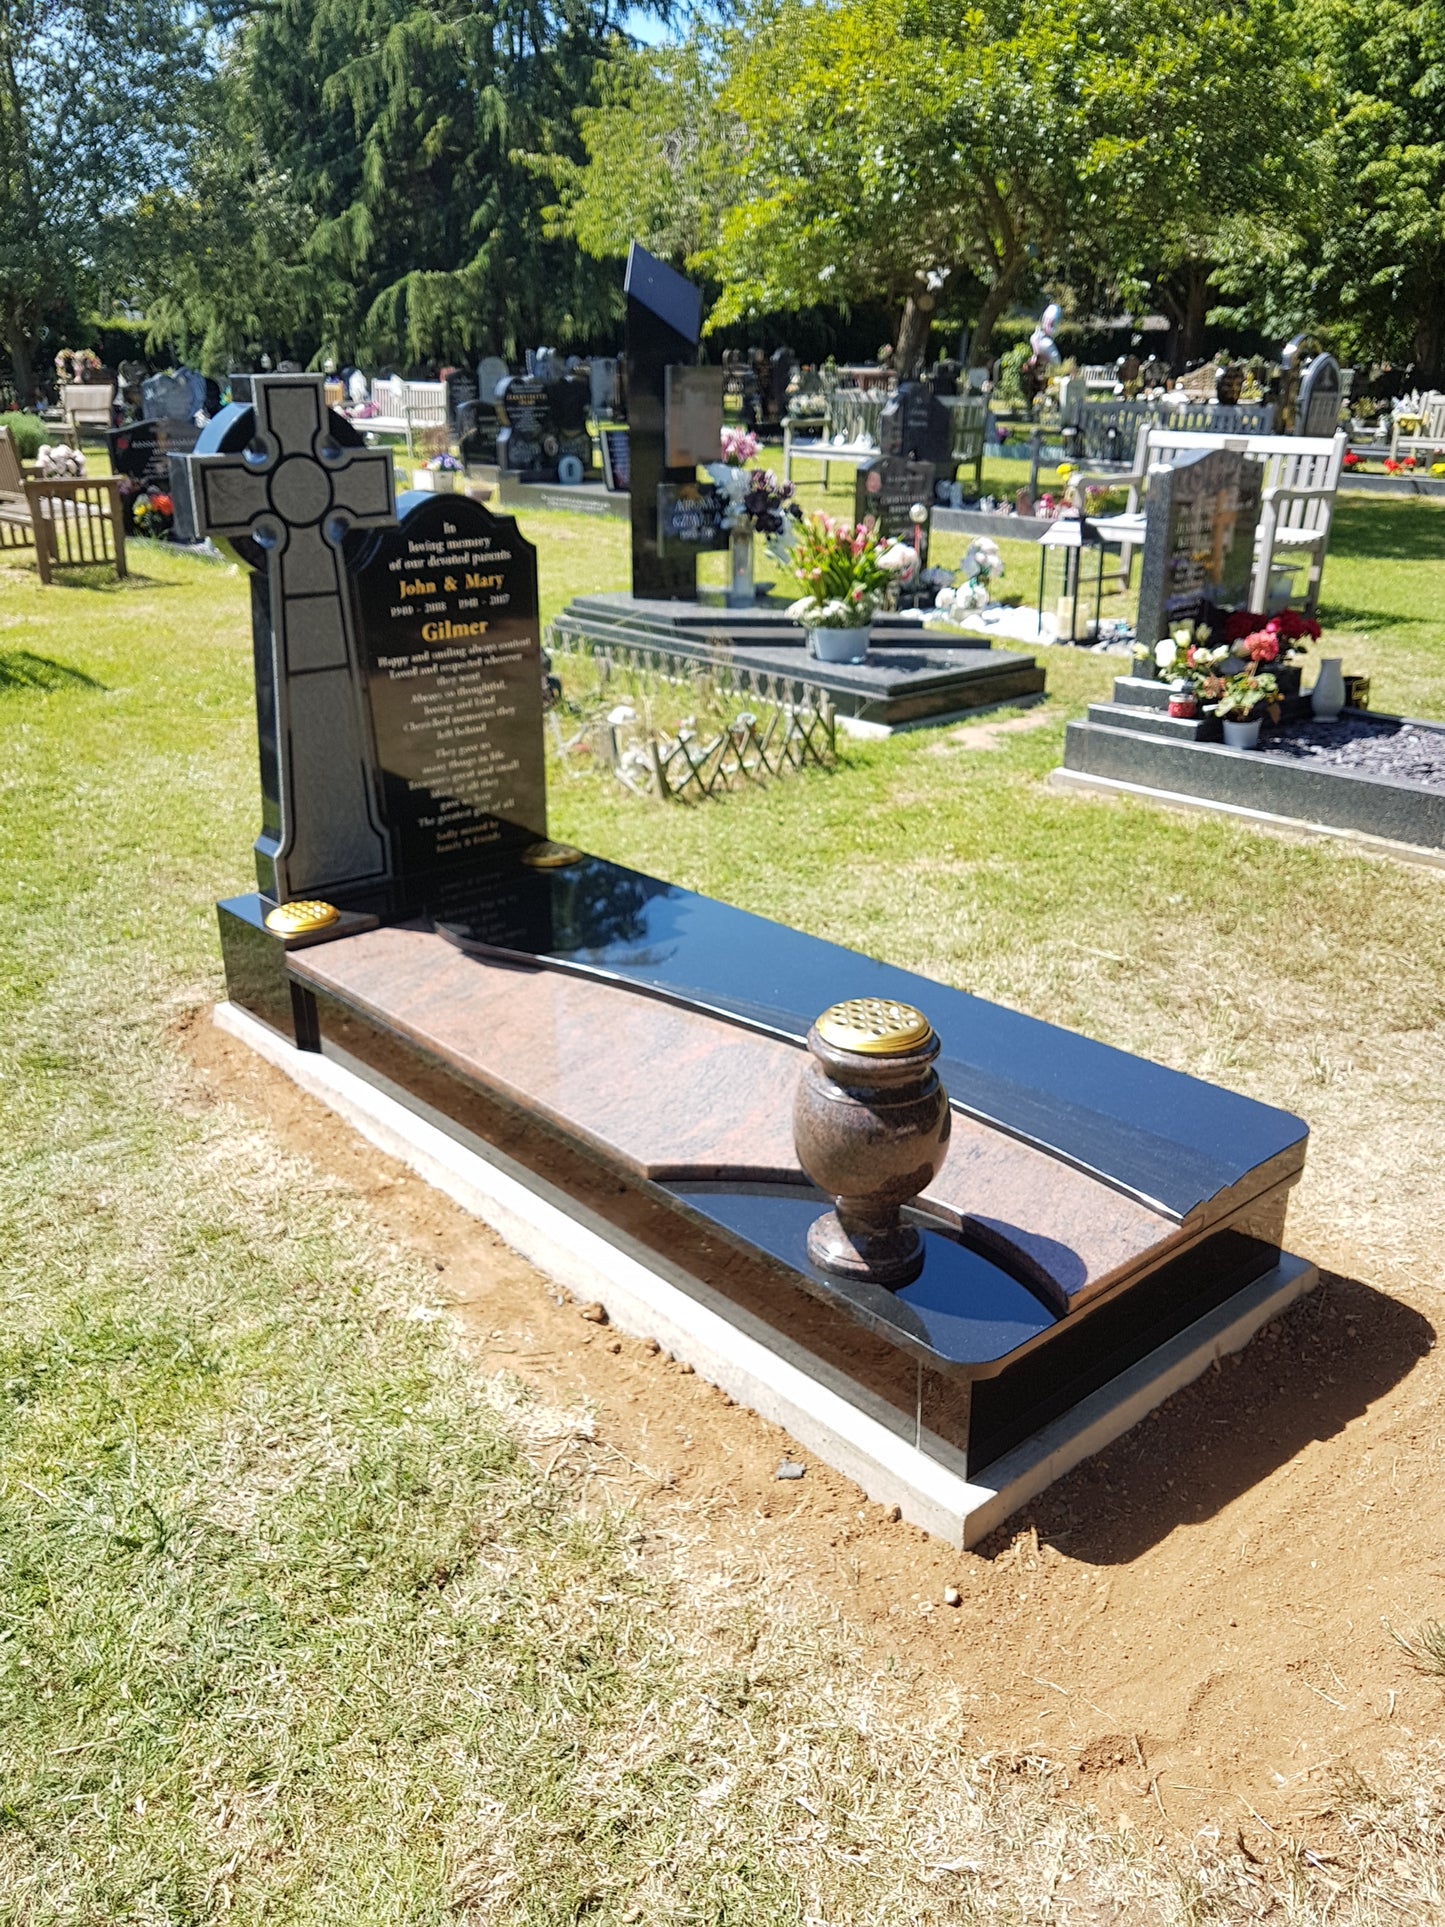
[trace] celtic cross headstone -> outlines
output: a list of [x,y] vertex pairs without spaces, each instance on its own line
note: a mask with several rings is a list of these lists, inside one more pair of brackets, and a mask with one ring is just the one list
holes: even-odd
[[277,903],[383,882],[391,872],[391,853],[361,672],[343,546],[349,531],[396,526],[392,455],[365,447],[348,421],[326,409],[322,375],[254,376],[248,400],[226,408],[206,427],[192,454],[172,460],[172,485],[179,531],[185,539],[222,538],[250,565],[263,811],[255,852],[260,892]]

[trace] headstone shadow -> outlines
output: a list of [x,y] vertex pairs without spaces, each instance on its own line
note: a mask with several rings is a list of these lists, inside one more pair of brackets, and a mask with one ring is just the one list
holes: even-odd
[[1054,1485],[981,1545],[983,1556],[995,1557],[1032,1525],[1041,1540],[1073,1560],[1104,1566],[1129,1564],[1181,1526],[1200,1525],[1285,1466],[1312,1442],[1336,1435],[1402,1380],[1435,1344],[1435,1329],[1417,1310],[1360,1281],[1325,1272],[1321,1283],[1248,1345],[1175,1395],[1123,1437]]
[[103,690],[105,685],[83,672],[57,660],[45,657],[26,650],[0,650],[0,692],[11,690],[29,690],[50,693],[77,688]]

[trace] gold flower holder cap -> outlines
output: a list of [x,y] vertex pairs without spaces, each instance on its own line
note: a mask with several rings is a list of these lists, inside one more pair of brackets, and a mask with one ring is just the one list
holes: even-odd
[[869,1055],[892,1055],[907,1053],[927,1043],[933,1035],[930,1023],[922,1013],[912,1006],[886,999],[868,998],[848,1000],[831,1006],[817,1018],[814,1028],[820,1040],[834,1048]]
[[332,905],[320,900],[297,900],[276,907],[265,914],[264,922],[267,929],[285,938],[317,931],[338,921],[340,912]]
[[522,851],[519,859],[523,865],[540,869],[557,869],[569,866],[581,860],[584,852],[569,844],[544,839],[531,845]]

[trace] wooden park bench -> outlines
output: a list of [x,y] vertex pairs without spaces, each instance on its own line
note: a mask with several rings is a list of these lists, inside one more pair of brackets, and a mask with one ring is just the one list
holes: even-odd
[[871,390],[838,387],[828,399],[822,434],[802,440],[795,439],[795,422],[784,420],[782,480],[792,481],[794,462],[803,461],[821,464],[826,488],[832,464],[840,464],[856,470],[878,457],[879,420],[888,395],[882,386]]
[[1445,453],[1445,393],[1431,391],[1399,406],[1395,412],[1391,430],[1390,457],[1397,460],[1410,456],[1440,459]]
[[[1265,435],[1224,436],[1146,425],[1139,430],[1126,510],[1118,515],[1090,519],[1090,525],[1110,547],[1119,547],[1123,582],[1130,580],[1133,549],[1142,545],[1145,527],[1144,501],[1149,472],[1183,454],[1229,446],[1263,465],[1262,504],[1257,531],[1250,606],[1259,612],[1268,610],[1271,572],[1282,560],[1292,567],[1307,561],[1308,570],[1302,604],[1304,614],[1314,616],[1347,439],[1343,431],[1329,438]],[[1118,482],[1117,471],[1092,475],[1085,470],[1084,481]]]
[[32,465],[21,463],[10,429],[0,423],[0,547],[34,547],[41,583],[50,584],[55,569],[99,565],[113,566],[118,579],[127,575],[124,525],[118,477],[40,477]]
[[112,383],[76,383],[63,385],[60,392],[62,411],[68,426],[80,441],[88,431],[102,438],[111,426],[115,389]]
[[448,429],[445,383],[437,382],[409,382],[399,377],[378,377],[370,384],[370,399],[379,411],[376,415],[357,417],[357,424],[363,431],[404,436],[409,454],[413,453],[416,432],[420,429]]

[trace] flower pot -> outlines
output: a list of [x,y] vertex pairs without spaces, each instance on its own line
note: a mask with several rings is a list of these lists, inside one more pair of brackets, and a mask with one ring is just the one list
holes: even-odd
[[1262,724],[1258,718],[1246,721],[1223,720],[1222,725],[1225,746],[1246,750],[1258,748]]
[[1313,716],[1320,720],[1335,720],[1344,704],[1345,693],[1341,658],[1321,659],[1316,681],[1311,693],[1311,708]]
[[835,663],[862,663],[866,658],[871,632],[871,624],[845,628],[811,628],[806,629],[808,654],[820,661]]
[[755,600],[753,527],[749,521],[743,528],[731,531],[729,537],[729,579],[726,598],[729,607],[751,607]]

